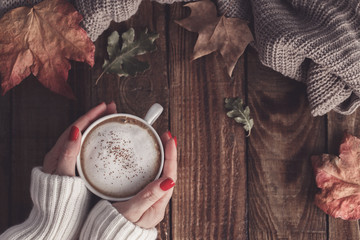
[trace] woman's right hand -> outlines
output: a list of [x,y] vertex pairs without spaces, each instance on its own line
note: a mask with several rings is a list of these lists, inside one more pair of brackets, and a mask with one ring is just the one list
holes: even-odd
[[143,228],[148,229],[154,227],[163,220],[166,207],[172,195],[174,186],[177,179],[177,151],[176,147],[177,143],[176,137],[171,136],[170,132],[166,132],[161,137],[165,152],[165,159],[162,177],[147,185],[143,190],[126,202],[117,202],[112,204],[126,219]]

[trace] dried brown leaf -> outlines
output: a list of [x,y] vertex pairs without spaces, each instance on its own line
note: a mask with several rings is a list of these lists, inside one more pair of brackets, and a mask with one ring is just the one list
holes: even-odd
[[95,46],[88,37],[86,33],[79,25],[82,17],[68,1],[64,0],[46,0],[31,8],[25,7],[20,7],[10,11],[3,16],[0,20],[0,68],[2,93],[3,95],[9,90],[20,83],[24,79],[32,73],[46,87],[55,92],[70,98],[74,98],[71,88],[66,82],[68,77],[68,72],[71,67],[69,60],[74,60],[88,63],[90,66],[94,66],[94,58]]
[[191,13],[189,17],[175,22],[189,31],[198,32],[199,35],[194,48],[193,60],[209,54],[215,51],[219,51],[225,62],[229,76],[230,77],[237,62],[237,61],[241,56],[249,43],[253,41],[253,37],[246,21],[236,18],[227,18],[224,16],[218,17],[216,7],[210,0],[200,1],[184,5],[191,9]]

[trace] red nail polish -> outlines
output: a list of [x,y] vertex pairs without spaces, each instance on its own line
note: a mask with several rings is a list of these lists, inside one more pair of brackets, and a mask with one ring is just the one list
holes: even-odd
[[171,178],[167,178],[167,179],[163,181],[160,185],[160,188],[164,191],[166,191],[172,188],[173,186],[174,188],[175,183]]
[[176,136],[174,136],[174,141],[177,148],[177,140]]
[[170,139],[172,138],[172,136],[170,131],[167,131],[167,134]]
[[70,129],[69,140],[72,141],[76,141],[78,139],[80,131],[79,130],[76,126],[72,126],[71,131]]

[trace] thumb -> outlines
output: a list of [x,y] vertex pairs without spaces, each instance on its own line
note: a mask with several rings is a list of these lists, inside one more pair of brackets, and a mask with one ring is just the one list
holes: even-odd
[[134,222],[138,221],[144,213],[164,196],[168,190],[172,188],[176,183],[170,178],[161,178],[156,180],[149,184],[141,191],[136,195],[125,203],[125,209],[118,209],[120,213],[121,213],[126,217],[130,218]]
[[74,126],[73,125],[69,131],[69,134],[67,139],[64,144],[60,153],[57,166],[56,171],[57,174],[63,176],[75,176],[75,167],[78,153],[79,153],[81,141],[81,133],[78,127]]

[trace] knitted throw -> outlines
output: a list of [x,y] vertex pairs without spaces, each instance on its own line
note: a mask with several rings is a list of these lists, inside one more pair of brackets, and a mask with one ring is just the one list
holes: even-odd
[[219,0],[219,9],[229,17],[238,17],[253,21],[255,32],[255,45],[258,51],[260,60],[263,64],[291,78],[304,82],[307,86],[307,93],[311,108],[311,113],[315,116],[324,115],[332,109],[343,114],[352,114],[360,104],[360,2],[355,0],[246,0]]
[[[311,113],[315,116],[323,115],[333,109],[341,114],[352,114],[360,104],[360,4],[358,0],[228,0],[217,0],[217,5],[220,13],[230,17],[242,18],[253,22],[255,33],[255,46],[258,51],[260,60],[263,64],[286,76],[305,83],[307,87],[307,93],[311,108]],[[75,0],[75,5],[80,13],[84,15],[83,27],[93,41],[108,27],[111,21],[123,21],[135,14],[142,0]],[[9,9],[21,5],[40,2],[39,0],[1,0],[0,5],[0,16]],[[182,0],[156,0],[162,3],[171,3]]]

